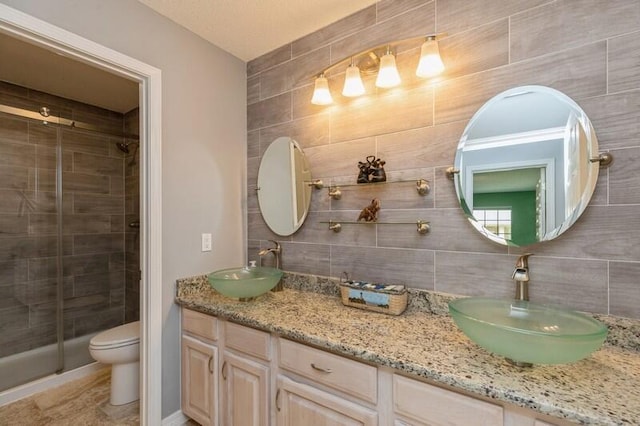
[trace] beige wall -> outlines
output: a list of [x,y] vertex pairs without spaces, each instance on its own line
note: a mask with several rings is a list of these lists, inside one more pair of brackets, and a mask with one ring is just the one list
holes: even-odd
[[[179,308],[174,303],[176,279],[205,273],[244,262],[243,214],[246,144],[245,138],[246,120],[246,82],[245,63],[198,37],[134,0],[50,0],[2,0],[5,4],[156,67],[162,71],[163,243],[163,280],[162,285],[163,323],[155,325],[162,328],[162,415],[167,416],[180,408],[180,365]],[[213,252],[200,252],[200,235],[210,231],[213,235]]]
[[[248,256],[255,259],[258,248],[272,238],[284,242],[284,270],[338,277],[345,270],[357,279],[403,282],[414,287],[459,294],[510,297],[514,291],[511,275],[519,249],[508,249],[484,239],[467,223],[458,206],[452,183],[444,177],[444,171],[453,161],[457,142],[468,120],[483,103],[503,90],[517,85],[536,84],[557,88],[577,101],[592,119],[602,150],[612,150],[616,162],[601,174],[592,202],[576,225],[557,240],[532,247],[530,295],[533,300],[566,304],[576,309],[640,318],[640,166],[640,129],[637,118],[640,114],[640,3],[635,0],[606,2],[579,0],[552,1],[478,0],[398,1],[386,0],[250,62],[247,67],[248,135]],[[311,212],[303,228],[291,237],[277,237],[265,226],[258,209],[254,190],[261,154],[277,136],[291,136],[301,144],[310,159],[313,175],[326,181],[351,179],[355,183],[358,162],[371,154],[385,159],[390,180],[422,177],[431,181],[431,194],[420,198],[411,184],[344,188],[341,201],[330,200],[325,190],[315,192]],[[338,58],[387,41],[436,32],[447,32],[440,45],[447,70],[442,81],[434,85],[414,78],[418,44],[403,46],[397,60],[404,81],[400,89],[375,91],[372,78],[364,79],[368,95],[351,101],[340,96],[343,74],[330,79],[335,104],[327,107],[311,106],[312,76]],[[318,221],[332,219],[355,220],[359,212],[374,196],[382,201],[381,221],[426,219],[431,222],[431,234],[420,236],[413,225],[399,226],[344,225],[341,233],[335,234]]]

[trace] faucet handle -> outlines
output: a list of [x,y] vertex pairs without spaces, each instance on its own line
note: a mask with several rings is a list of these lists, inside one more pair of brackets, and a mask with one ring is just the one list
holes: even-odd
[[526,253],[521,255],[518,259],[516,263],[516,268],[528,268],[528,258],[534,254],[532,253]]

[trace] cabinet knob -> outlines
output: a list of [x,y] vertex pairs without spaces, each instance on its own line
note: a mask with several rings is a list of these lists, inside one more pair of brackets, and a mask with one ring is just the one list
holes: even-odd
[[210,356],[208,362],[208,367],[210,374],[213,374],[213,369],[212,364],[213,358],[214,357]]
[[279,400],[281,389],[279,388],[278,387],[275,398],[275,403],[277,411],[281,411],[281,408],[279,404]]

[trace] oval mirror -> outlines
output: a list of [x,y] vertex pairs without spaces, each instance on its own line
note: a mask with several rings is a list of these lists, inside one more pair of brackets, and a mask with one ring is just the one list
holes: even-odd
[[308,212],[311,196],[311,175],[308,162],[302,150],[295,140],[288,137],[279,137],[271,143],[264,153],[259,168],[257,185],[258,204],[264,220],[270,229],[275,233],[282,236],[288,236],[297,231],[304,222]]
[[522,246],[553,239],[567,230],[584,211],[594,190],[599,170],[599,162],[591,160],[598,157],[598,145],[594,130],[584,111],[570,98],[557,90],[540,86],[524,86],[511,89],[497,95],[480,108],[469,122],[459,142],[454,163],[457,196],[462,208],[475,228],[490,239],[500,244]]

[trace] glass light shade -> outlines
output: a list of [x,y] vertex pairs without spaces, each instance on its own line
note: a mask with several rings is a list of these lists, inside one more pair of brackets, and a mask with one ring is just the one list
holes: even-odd
[[360,71],[357,66],[352,64],[347,68],[345,76],[345,80],[343,89],[342,94],[347,97],[354,97],[362,95],[366,92],[360,75]]
[[440,56],[438,44],[435,39],[429,39],[423,43],[421,49],[421,54],[418,66],[416,70],[416,75],[420,77],[427,78],[433,77],[443,72],[445,68]]
[[317,105],[328,105],[334,102],[333,101],[328,85],[328,79],[323,75],[315,79],[315,86],[312,98],[311,103]]
[[401,79],[397,69],[394,55],[389,52],[381,57],[379,70],[376,82],[376,87],[386,88],[390,88],[398,85],[401,83]]

